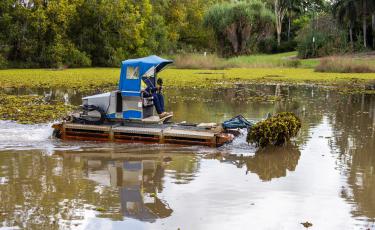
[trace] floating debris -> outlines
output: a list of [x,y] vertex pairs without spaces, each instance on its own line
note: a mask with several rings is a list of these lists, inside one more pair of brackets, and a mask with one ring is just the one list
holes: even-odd
[[93,209],[96,211],[103,212],[107,211],[106,210],[106,209],[102,207],[97,207]]
[[306,228],[312,227],[313,225],[313,224],[307,221],[303,223],[300,223]]

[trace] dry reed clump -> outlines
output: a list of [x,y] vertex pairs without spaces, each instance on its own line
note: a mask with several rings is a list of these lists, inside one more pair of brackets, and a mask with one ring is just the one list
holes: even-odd
[[361,61],[356,60],[352,58],[346,57],[328,57],[330,58],[325,58],[321,59],[320,64],[315,68],[315,72],[320,72],[341,73],[375,73],[375,65]]
[[189,54],[182,54],[184,55],[179,55],[175,57],[174,63],[176,67],[176,68],[183,69],[211,69],[213,70],[218,69],[222,69],[240,67],[233,63],[228,63],[224,60],[220,58],[215,55],[209,55],[203,56],[205,55]]

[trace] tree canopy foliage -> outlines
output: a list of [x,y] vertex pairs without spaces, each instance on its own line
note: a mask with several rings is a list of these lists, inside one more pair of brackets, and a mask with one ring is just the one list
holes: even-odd
[[72,67],[85,66],[118,66],[123,59],[155,53],[173,53],[180,49],[197,50],[210,47],[210,33],[203,28],[203,18],[205,10],[215,2],[208,0],[140,0],[136,1],[130,0],[99,0],[95,1],[89,0],[1,0],[0,5],[0,62],[9,62],[15,66],[30,67],[55,67],[65,65]]
[[[298,49],[303,57],[326,55],[332,52],[359,51],[375,47],[375,2],[370,0],[226,0],[73,0],[0,0],[0,67],[51,67],[118,66],[121,60],[152,54],[172,55],[176,53],[185,53],[202,51],[217,52],[223,56],[233,56],[261,52],[280,52]],[[327,46],[340,45],[329,50]],[[319,53],[316,49],[321,45]]]
[[[273,31],[273,14],[262,2],[254,0],[254,1],[235,3],[217,4],[210,8],[205,17],[205,25],[213,30],[216,38],[219,43],[218,47],[223,55],[230,54],[236,55],[249,53],[253,49],[248,45],[253,45],[262,39],[272,35]],[[251,38],[255,42],[248,43]]]

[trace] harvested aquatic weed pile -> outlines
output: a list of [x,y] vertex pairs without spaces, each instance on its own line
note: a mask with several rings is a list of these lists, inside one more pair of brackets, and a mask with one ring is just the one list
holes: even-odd
[[8,95],[0,94],[0,119],[5,120],[9,120],[16,121],[23,124],[45,123],[51,121],[59,119],[65,116],[69,111],[73,110],[74,107],[70,105],[66,105],[62,102],[53,101],[49,102],[44,101],[43,96],[26,96]]
[[284,144],[297,135],[301,127],[301,122],[299,118],[293,113],[287,112],[277,114],[272,117],[258,123],[249,130],[247,138],[247,141],[258,146],[263,147],[270,145],[274,145],[279,146]]

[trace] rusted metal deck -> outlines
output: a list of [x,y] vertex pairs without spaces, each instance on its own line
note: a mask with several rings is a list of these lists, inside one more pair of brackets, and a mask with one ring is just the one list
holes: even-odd
[[201,145],[213,147],[218,147],[233,140],[234,136],[228,133],[224,133],[223,130],[217,127],[216,128],[192,127],[173,124],[123,124],[91,125],[63,122],[52,125],[55,130],[55,136],[64,140],[104,141],[115,142],[121,142],[132,143],[136,142],[147,143],[158,143],[163,144],[165,143],[187,145]]

